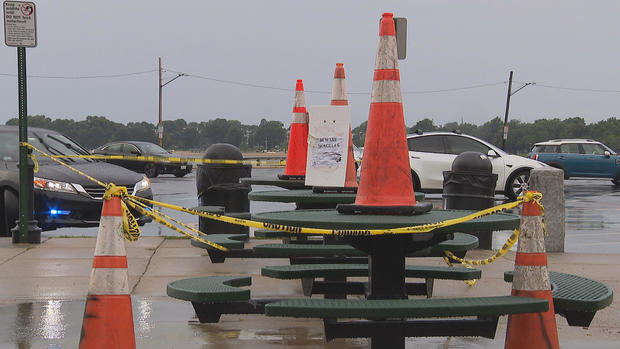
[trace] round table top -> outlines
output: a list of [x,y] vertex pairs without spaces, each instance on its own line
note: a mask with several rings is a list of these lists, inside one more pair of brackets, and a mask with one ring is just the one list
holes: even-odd
[[[310,189],[298,189],[294,190],[285,190],[249,192],[248,198],[253,201],[281,202],[290,203],[319,204],[348,204],[355,203],[356,193],[315,193]],[[415,193],[416,202],[424,200],[425,196],[423,193]]]
[[288,180],[283,180],[276,177],[261,178],[259,177],[250,177],[248,178],[240,178],[240,183],[244,184],[265,185],[275,186],[280,187],[286,189],[308,189],[313,187],[305,185],[305,180],[292,179]]
[[[475,212],[464,210],[442,210],[436,209],[424,214],[408,216],[384,215],[373,215],[359,214],[355,215],[341,214],[334,210],[301,210],[266,212],[252,215],[252,220],[269,223],[285,225],[324,229],[385,229],[420,225],[444,221],[450,219],[462,217]],[[460,232],[472,232],[506,230],[518,228],[520,221],[520,216],[506,213],[498,213],[473,220],[433,230],[432,233]]]

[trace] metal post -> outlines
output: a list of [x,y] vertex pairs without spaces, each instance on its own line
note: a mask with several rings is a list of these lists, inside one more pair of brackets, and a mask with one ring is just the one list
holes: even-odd
[[501,149],[505,151],[505,147],[507,139],[508,133],[508,118],[510,101],[511,93],[512,81],[513,75],[513,71],[510,71],[508,87],[507,98],[506,105],[504,122],[503,137],[502,145]]
[[33,218],[33,203],[34,199],[33,186],[33,171],[34,165],[29,155],[29,148],[23,144],[28,142],[27,119],[27,99],[26,76],[26,56],[25,47],[17,47],[18,71],[19,140],[19,187],[19,220],[17,226],[11,230],[13,243],[40,243],[40,237],[41,229],[37,227],[36,222]]
[[159,57],[159,81],[158,85],[159,103],[159,112],[158,131],[157,129],[158,135],[158,143],[160,147],[163,146],[163,137],[162,126],[163,128],[162,121],[162,68],[161,57]]

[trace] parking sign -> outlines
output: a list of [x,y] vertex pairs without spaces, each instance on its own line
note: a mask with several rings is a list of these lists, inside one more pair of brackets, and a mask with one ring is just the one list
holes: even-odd
[[36,24],[36,15],[35,4],[32,2],[10,1],[4,1],[3,5],[4,19],[5,44],[8,46],[17,47],[37,47]]

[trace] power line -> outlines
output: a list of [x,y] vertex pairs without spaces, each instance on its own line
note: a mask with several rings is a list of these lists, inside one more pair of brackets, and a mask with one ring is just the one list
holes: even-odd
[[[117,74],[103,75],[97,75],[75,76],[60,76],[38,75],[28,75],[28,78],[55,79],[63,79],[70,80],[87,79],[110,78],[115,78],[146,74],[148,73],[157,72],[156,68],[151,70],[134,72]],[[16,74],[12,74],[0,73],[0,76],[5,76],[16,77]]]
[[[249,87],[269,89],[283,91],[295,91],[295,89],[289,88],[284,88],[250,83],[228,80],[220,79],[198,75],[197,74],[183,73],[179,71],[168,69],[168,71],[180,74],[185,74],[188,76],[206,80],[230,84]],[[445,89],[415,91],[409,91],[401,92],[404,94],[424,94],[459,91],[464,90],[480,88],[498,85],[505,85],[506,81],[498,82],[475,85]],[[305,90],[306,93],[329,94],[333,93],[331,91],[309,90]],[[349,92],[346,94],[355,95],[369,95],[369,92]]]
[[542,87],[552,89],[566,90],[568,91],[587,92],[608,93],[620,93],[620,90],[600,89],[582,88],[578,88],[566,87],[549,85],[537,83],[534,86]]
[[[115,74],[101,75],[68,76],[56,75],[28,75],[28,78],[74,80],[91,79],[119,78],[147,74],[159,71],[156,69],[149,70]],[[210,81],[240,86],[273,90],[291,92],[296,90],[293,88],[285,88],[254,83],[221,79],[195,74],[185,73],[171,69],[167,69],[162,71],[175,73]],[[429,90],[407,91],[401,93],[405,95],[455,92],[507,84],[507,81],[480,84],[450,88]],[[608,93],[620,93],[619,89],[606,89],[584,88],[560,86],[542,83],[536,83],[532,86],[545,88],[579,92]],[[331,91],[313,90],[305,90],[306,93],[325,94],[331,94]],[[369,95],[369,92],[348,92],[349,95]],[[16,77],[16,74],[0,73],[0,76]]]

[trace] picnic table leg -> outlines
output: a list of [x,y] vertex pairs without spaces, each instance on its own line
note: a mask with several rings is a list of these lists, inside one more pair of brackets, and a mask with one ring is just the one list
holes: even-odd
[[[369,255],[369,262],[368,299],[407,299],[405,287],[405,248],[406,244],[402,237],[394,236],[386,236],[384,237],[375,237],[373,247]],[[404,336],[391,336],[373,336],[370,340],[370,345],[371,349],[387,348],[396,349],[405,349],[405,340]]]
[[406,299],[407,295],[405,289],[405,243],[401,237],[397,236],[386,236],[384,237],[376,237],[372,249],[369,254],[368,264],[369,271],[368,289],[367,299]]

